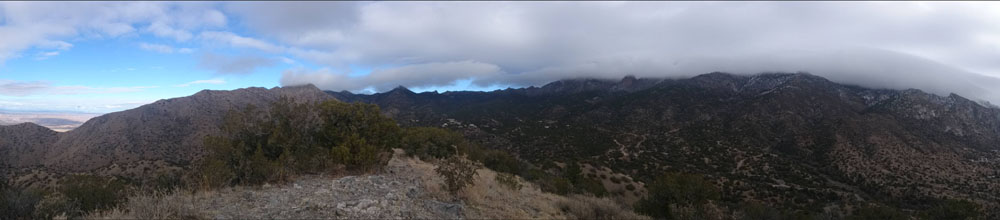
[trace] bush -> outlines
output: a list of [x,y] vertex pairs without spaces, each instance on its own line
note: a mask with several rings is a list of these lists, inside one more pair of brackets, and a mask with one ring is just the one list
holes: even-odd
[[604,186],[600,181],[592,179],[587,178],[583,178],[575,184],[576,188],[580,189],[584,192],[589,193],[597,197],[602,197],[607,195],[608,193]]
[[359,103],[349,104],[333,100],[321,103],[296,103],[286,97],[272,103],[268,111],[249,105],[240,111],[228,112],[221,127],[222,135],[206,137],[205,144],[209,153],[199,166],[201,171],[197,178],[203,187],[216,187],[232,185],[252,185],[285,180],[295,174],[328,172],[345,167],[349,170],[370,171],[386,162],[389,149],[400,146],[401,131],[393,120],[382,115],[376,105]]
[[460,150],[465,151],[468,147],[469,143],[459,134],[445,129],[428,127],[413,127],[405,130],[402,140],[402,146],[408,156],[416,156],[423,160],[438,159],[443,159],[458,154]]
[[576,195],[575,195],[565,200],[557,202],[557,206],[564,212],[569,214],[576,219],[648,219],[648,217],[639,215],[611,200],[606,198],[598,198]]
[[18,187],[3,186],[0,190],[0,219],[33,219],[40,218],[35,215],[37,204],[40,202],[42,197],[40,193],[28,190]]
[[657,218],[672,218],[671,205],[682,206],[699,206],[704,204],[711,200],[718,200],[720,196],[720,192],[716,186],[699,175],[695,174],[671,173],[667,173],[656,178],[653,183],[647,186],[649,194],[636,204],[636,211]]
[[111,208],[126,200],[124,193],[125,185],[122,181],[115,179],[89,175],[74,175],[65,178],[61,183],[60,192],[82,212],[87,213],[98,210],[103,210]]
[[982,213],[980,205],[966,200],[952,199],[947,199],[938,202],[935,206],[923,212],[922,215],[925,219],[946,220],[958,220],[975,219],[983,215]]
[[445,179],[446,189],[454,195],[456,195],[462,189],[473,182],[478,166],[473,162],[460,157],[451,157],[442,161],[435,171]]
[[506,173],[497,173],[496,178],[495,176],[495,181],[506,187],[510,189],[516,190],[520,190],[522,187],[521,183],[519,181],[515,175]]
[[862,207],[855,211],[853,215],[847,217],[847,219],[854,220],[901,220],[910,219],[909,217],[898,210],[892,207],[879,205],[871,205]]
[[470,149],[478,149],[480,153],[474,154],[470,154],[470,159],[483,163],[484,166],[498,172],[502,172],[514,174],[520,174],[522,170],[520,161],[510,154],[504,151],[491,149],[482,149],[473,145]]
[[572,185],[568,179],[562,177],[552,176],[547,176],[535,182],[538,184],[542,191],[556,194],[561,195],[566,195],[572,191]]
[[151,191],[153,192],[139,193],[129,197],[127,202],[113,209],[98,213],[93,213],[84,217],[86,219],[200,219],[204,217],[192,203],[191,199],[189,194],[175,193],[167,193],[163,191]]

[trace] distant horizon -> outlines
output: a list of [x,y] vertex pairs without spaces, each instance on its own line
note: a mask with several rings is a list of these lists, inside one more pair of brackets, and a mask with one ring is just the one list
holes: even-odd
[[0,96],[0,109],[107,113],[129,109],[161,99],[188,96],[204,89],[226,90],[311,83],[324,90],[375,93],[402,85],[415,91],[485,91],[536,86],[563,78],[590,77],[620,78],[628,74],[640,77],[687,77],[710,72],[749,74],[764,72],[809,72],[838,83],[897,89],[914,88],[937,94],[955,93],[970,98],[1000,103],[1000,63],[994,59],[1000,55],[1000,3],[990,2],[157,2],[0,2]]

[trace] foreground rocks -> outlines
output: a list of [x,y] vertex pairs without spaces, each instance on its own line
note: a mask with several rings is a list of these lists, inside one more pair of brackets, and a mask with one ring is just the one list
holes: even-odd
[[542,192],[534,185],[523,181],[524,188],[515,189],[503,186],[493,181],[497,173],[488,169],[479,169],[473,185],[466,188],[457,195],[448,194],[443,188],[443,179],[434,172],[435,165],[406,156],[398,149],[387,165],[378,174],[340,177],[328,176],[302,176],[287,184],[250,187],[233,187],[213,191],[192,193],[183,191],[165,195],[138,195],[129,198],[129,202],[117,209],[87,217],[93,219],[162,219],[192,218],[231,219],[465,219],[555,219],[603,217],[621,219],[645,219],[610,199],[581,196],[566,197]]

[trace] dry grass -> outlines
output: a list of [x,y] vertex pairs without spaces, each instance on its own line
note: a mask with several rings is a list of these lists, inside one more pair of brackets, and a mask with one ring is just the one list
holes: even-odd
[[496,181],[498,173],[492,170],[484,168],[478,169],[472,185],[463,188],[456,197],[448,193],[444,188],[444,179],[433,170],[437,167],[430,163],[398,154],[389,162],[390,166],[406,166],[409,171],[420,177],[426,189],[432,196],[442,200],[462,199],[465,203],[465,216],[470,219],[650,219],[647,217],[636,214],[627,207],[623,207],[620,202],[605,198],[596,198],[591,196],[575,195],[568,197],[543,192],[534,184],[515,176],[515,180],[521,185],[520,190]]
[[136,195],[129,197],[127,202],[116,208],[103,212],[91,214],[85,217],[85,219],[206,219],[194,205],[194,198],[190,193],[178,191],[174,193],[152,192],[154,193],[137,193]]
[[514,189],[496,181],[497,172],[487,169],[479,169],[473,185],[464,189],[460,195],[469,205],[466,211],[467,217],[474,219],[484,218],[491,219],[525,219],[530,218],[553,219],[562,219],[569,218],[555,205],[566,198],[557,195],[542,192],[537,186],[523,182],[520,178],[516,178],[522,185],[521,189]]
[[576,195],[572,195],[564,200],[557,203],[557,204],[561,210],[566,212],[576,219],[650,219],[649,217],[643,216],[635,213],[627,207],[623,207],[620,203],[607,198],[599,198],[588,196]]

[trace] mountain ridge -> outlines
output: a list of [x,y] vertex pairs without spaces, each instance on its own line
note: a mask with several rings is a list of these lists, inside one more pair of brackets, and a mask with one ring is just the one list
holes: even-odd
[[[179,167],[194,161],[203,153],[202,141],[205,136],[218,133],[218,125],[227,111],[244,107],[249,104],[264,107],[281,97],[290,97],[295,100],[316,102],[333,99],[311,84],[304,86],[276,87],[270,89],[255,87],[227,91],[203,90],[191,96],[159,100],[153,103],[128,110],[110,113],[90,119],[78,128],[64,133],[57,133],[46,128],[35,125],[37,129],[49,130],[51,137],[29,146],[40,151],[27,154],[12,152],[0,155],[5,158],[3,165],[15,170],[28,169],[32,167],[42,167],[55,172],[74,172],[93,171],[115,173],[124,172],[142,176],[156,175],[142,170],[136,171],[122,170],[129,166],[140,167]],[[0,140],[1,149],[22,149],[24,145],[16,142]],[[5,134],[1,137],[9,137]]]
[[[747,76],[716,72],[686,79],[563,80],[536,87],[488,92],[422,93],[405,96],[379,94],[361,95],[327,92],[340,99],[378,104],[388,114],[404,125],[446,127],[461,131],[469,138],[485,146],[511,151],[524,159],[544,167],[550,161],[577,162],[626,174],[647,183],[655,173],[673,171],[706,174],[727,193],[727,197],[739,201],[761,201],[795,209],[812,210],[840,203],[858,204],[869,199],[918,210],[923,204],[915,201],[944,197],[968,198],[996,208],[1000,187],[995,180],[1000,170],[1000,110],[957,95],[939,96],[914,89],[906,90],[874,89],[835,83],[821,77],[805,73],[767,73]],[[634,82],[648,80],[652,85],[633,90],[613,90],[618,86]]]

